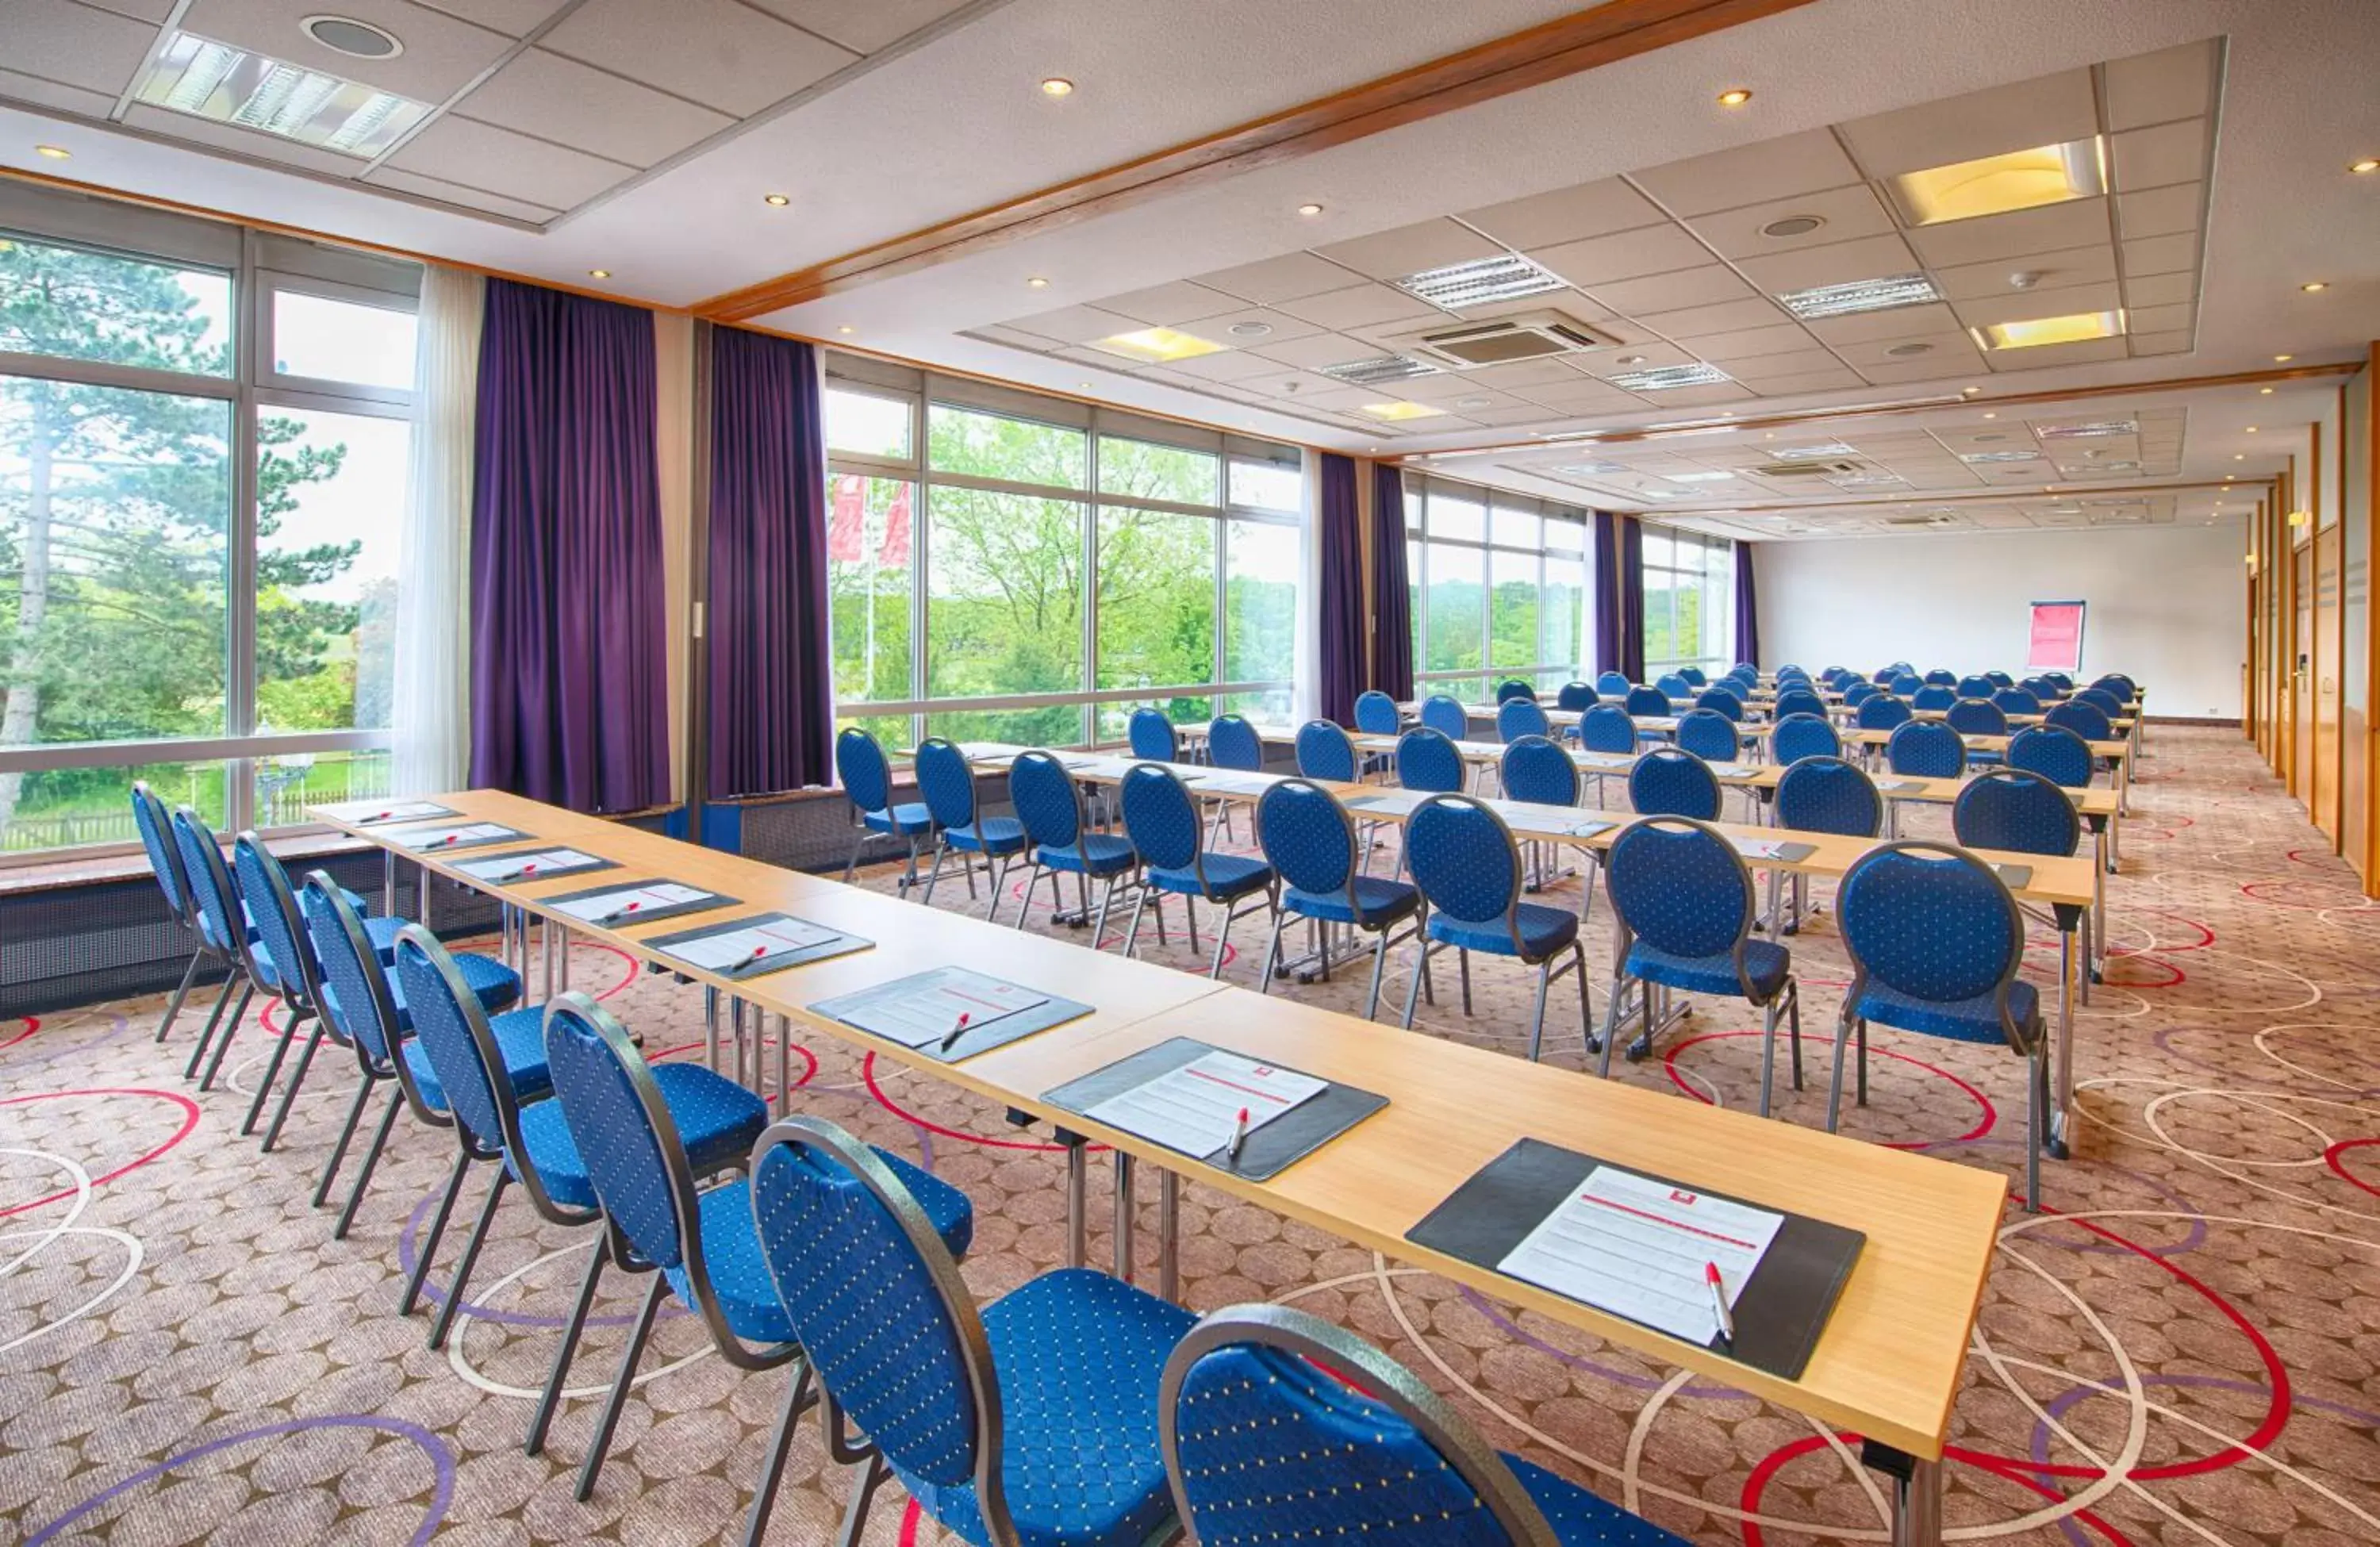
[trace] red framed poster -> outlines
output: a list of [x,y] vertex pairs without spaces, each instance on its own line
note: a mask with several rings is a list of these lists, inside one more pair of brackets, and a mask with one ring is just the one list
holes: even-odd
[[2085,602],[2077,600],[2035,602],[2031,604],[2031,619],[2026,666],[2033,670],[2054,670],[2078,675],[2082,670]]

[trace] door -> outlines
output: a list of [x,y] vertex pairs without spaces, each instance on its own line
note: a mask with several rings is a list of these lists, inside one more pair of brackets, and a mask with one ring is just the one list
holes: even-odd
[[2288,710],[2289,725],[2288,786],[2291,793],[2311,810],[2311,775],[2313,760],[2313,546],[2311,542],[2292,549],[2294,606],[2289,644],[2290,666]]
[[2313,759],[2309,810],[2316,826],[2331,837],[2336,847],[2339,834],[2341,672],[2343,654],[2343,619],[2340,608],[2341,530],[2335,525],[2320,532],[2313,544],[2314,571],[2313,621]]

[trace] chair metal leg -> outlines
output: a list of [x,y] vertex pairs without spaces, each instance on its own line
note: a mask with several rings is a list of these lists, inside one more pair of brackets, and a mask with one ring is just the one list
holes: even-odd
[[638,1363],[650,1333],[667,1281],[660,1270],[653,1270],[650,1285],[639,1310],[614,1382],[584,1462],[573,1496],[582,1503],[591,1496]]
[[1144,884],[1134,903],[1123,946],[1123,955],[1128,958],[1135,955],[1138,931],[1152,890]]
[[1765,1118],[1770,1115],[1772,1102],[1776,1036],[1779,1017],[1779,1003],[1773,998],[1765,1009],[1759,1115]]
[[494,1169],[494,1177],[433,1323],[428,1346],[433,1350],[443,1349],[454,1318],[465,1298],[466,1288],[509,1180],[508,1168],[500,1163]]
[[863,827],[855,831],[855,839],[843,879],[847,885],[854,880],[856,864],[868,837],[867,830]]
[[201,948],[194,952],[178,986],[170,1000],[157,1029],[154,1041],[160,1044],[164,1041],[171,1026],[179,1014],[201,964],[209,953]]
[[800,1415],[810,1404],[811,1370],[806,1358],[796,1358],[789,1383],[788,1394],[762,1462],[748,1516],[744,1547],[761,1547]]
[[1852,1017],[1847,1008],[1838,1022],[1826,1129],[1830,1133],[1838,1132],[1845,1058],[1852,1034]]
[[[1429,946],[1426,934],[1417,925],[1415,931],[1415,958],[1402,1022],[1403,1029],[1410,1029],[1414,1022],[1417,999],[1427,968]],[[1385,946],[1386,932],[1384,929],[1382,938]]]
[[1217,930],[1215,944],[1210,963],[1209,979],[1219,981],[1228,945],[1228,936],[1233,915],[1231,906],[1227,903],[1222,907],[1222,920]]
[[541,1452],[550,1424],[558,1407],[565,1383],[593,1302],[602,1272],[609,1260],[609,1236],[598,1233],[571,1316],[565,1327],[546,1383],[525,1438],[525,1455],[535,1456]]
[[1197,930],[1196,898],[1184,894],[1184,902],[1186,921],[1185,926],[1190,949],[1194,954],[1200,949]]
[[230,1016],[222,1027],[205,1073],[200,1080],[200,1089],[204,1091],[212,1089],[245,1017],[246,1010],[252,1000],[255,984],[241,974],[241,992]]
[[1605,1029],[1602,1043],[1599,1071],[1602,1078],[1609,1079],[1613,1053],[1619,1037],[1621,1016],[1626,979],[1616,974],[1609,991]]
[[2044,1040],[2037,1036],[2028,1062],[2027,1188],[2024,1207],[2027,1213],[2038,1213],[2041,1208],[2041,1157],[2048,1109],[2048,1066],[2044,1054]]
[[420,1242],[416,1263],[400,1300],[399,1315],[409,1315],[417,1303],[437,1248],[449,1220],[470,1161],[468,1152],[459,1152],[430,1228]]
[[1549,990],[1551,965],[1551,958],[1548,957],[1539,967],[1539,980],[1536,992],[1528,1058],[1534,1063],[1540,1060],[1546,1006]]
[[1457,946],[1459,974],[1461,984],[1463,1012],[1466,1017],[1473,1015],[1473,1005],[1467,948]]
[[1014,863],[1013,858],[1004,857],[989,862],[994,867],[989,888],[990,897],[985,921],[996,924],[996,917],[1004,892],[1006,877]]
[[1856,1103],[1864,1108],[1868,1102],[1868,1041],[1866,1022],[1863,1017],[1857,1023],[1857,1049]]
[[[1095,951],[1103,948],[1105,926],[1120,877],[1111,876],[1106,883],[1094,923],[1090,944]],[[1087,881],[1084,884],[1087,904]]]
[[1390,931],[1384,928],[1377,932],[1373,964],[1366,1003],[1366,1020],[1376,1018],[1387,953]]
[[392,1089],[389,1103],[375,1131],[373,1139],[364,1156],[348,1199],[333,1231],[333,1239],[344,1239],[348,1233],[372,1174],[382,1152],[404,1100],[401,1090]]
[[949,850],[946,841],[938,835],[932,866],[925,883],[925,889],[921,901],[927,906],[930,906],[941,866]]
[[217,1032],[234,992],[242,981],[242,975],[235,966],[227,974],[206,1024],[193,1046],[182,1078],[187,1081],[196,1076],[200,1066]]
[[1586,958],[1583,947],[1574,941],[1572,947],[1573,957],[1572,972],[1578,993],[1584,1051],[1590,1054],[1598,1051],[1599,1044],[1593,1029]]
[[[1042,868],[1037,864],[1031,866],[1021,897],[1018,913],[1013,927],[1020,931],[1024,929],[1032,903],[1033,896],[1042,873]],[[998,902],[995,896],[993,907],[996,912]]]
[[[258,1082],[248,1112],[238,1131],[243,1138],[253,1133],[292,1042],[296,1041],[300,1028],[308,1017],[303,1013],[292,1009],[290,1024],[276,1041],[265,1068]],[[287,1000],[280,1000],[285,1007],[288,1007]]]
[[322,1206],[358,1127],[376,1081],[366,1077],[359,1078],[354,1099],[337,1139],[326,1162],[311,1200],[311,1206],[318,1209]]
[[312,1061],[327,1032],[327,1023],[317,1014],[314,1031],[302,1051],[261,1145],[261,1152],[268,1153],[273,1151]]
[[1801,1022],[1799,1001],[1798,981],[1791,981],[1789,985],[1790,999],[1788,1003],[1789,1032],[1792,1088],[1798,1091],[1803,1088]]
[[843,1525],[838,1536],[838,1547],[857,1547],[864,1532],[874,1495],[891,1477],[889,1467],[880,1453],[871,1453],[859,1478],[855,1480]]
[[1280,943],[1287,915],[1282,909],[1275,908],[1259,983],[1259,994],[1268,993],[1280,958]]

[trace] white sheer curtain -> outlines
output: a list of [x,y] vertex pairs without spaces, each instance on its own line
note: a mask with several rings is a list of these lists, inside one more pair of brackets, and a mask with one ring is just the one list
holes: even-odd
[[1320,715],[1319,595],[1322,560],[1319,515],[1321,471],[1320,454],[1309,448],[1304,451],[1298,582],[1295,596],[1293,672],[1292,704],[1294,725],[1301,726]]
[[402,539],[395,631],[393,782],[395,793],[419,794],[460,788],[468,779],[469,737],[469,541],[475,442],[476,393],[485,290],[481,276],[432,264],[424,274],[419,317],[412,438]]

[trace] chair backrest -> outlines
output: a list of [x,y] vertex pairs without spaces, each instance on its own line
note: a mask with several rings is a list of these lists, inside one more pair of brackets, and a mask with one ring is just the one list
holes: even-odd
[[1812,687],[1812,680],[1805,672],[1796,669],[1784,669],[1776,674],[1773,684],[1780,689],[1794,687]]
[[2032,715],[2042,713],[2041,702],[2036,695],[2023,688],[2013,687],[2003,687],[1993,692],[1990,700],[2005,713]]
[[1305,779],[1285,779],[1272,786],[1259,798],[1257,818],[1258,842],[1266,859],[1291,890],[1354,902],[1352,883],[1357,873],[1358,854],[1354,825],[1346,810],[1330,792]]
[[1837,754],[1808,755],[1791,761],[1779,779],[1774,796],[1775,824],[1780,828],[1875,838],[1882,830],[1885,814],[1883,799],[1866,773]]
[[2070,730],[2086,742],[2113,739],[2113,728],[2108,715],[2099,705],[2078,699],[2055,704],[2045,713],[2045,725]]
[[2004,689],[2015,686],[2015,680],[2011,675],[2003,670],[1990,670],[1982,675],[1997,688]]
[[1500,817],[1479,801],[1463,795],[1439,795],[1421,803],[1406,821],[1403,853],[1409,873],[1432,910],[1470,925],[1501,924],[1512,944],[1518,947],[1517,907],[1522,895],[1523,871],[1517,844]]
[[644,1058],[618,1021],[585,993],[575,991],[557,995],[547,1006],[543,1033],[555,1099],[616,1240],[643,1261],[659,1268],[700,1271],[699,1218],[692,1175],[681,1138]]
[[1570,712],[1582,712],[1590,707],[1597,701],[1597,690],[1590,685],[1581,681],[1574,680],[1561,685],[1557,694],[1557,708]]
[[1616,671],[1602,671],[1597,676],[1596,686],[1598,695],[1607,698],[1625,696],[1633,685],[1626,675]]
[[1958,696],[1961,699],[1988,700],[1998,686],[1985,676],[1971,675],[1961,678],[1958,684]]
[[1385,692],[1373,688],[1358,696],[1354,707],[1354,717],[1357,729],[1367,734],[1379,735],[1394,735],[1399,731],[1401,721],[1396,700]]
[[2045,701],[2057,698],[2060,692],[2054,681],[2046,676],[2037,675],[2022,679],[2018,685]]
[[1583,713],[1580,727],[1581,745],[1586,750],[1611,753],[1633,753],[1637,748],[1637,731],[1633,718],[1623,707],[1607,702],[1590,707]]
[[1503,701],[1500,706],[1497,718],[1500,739],[1508,744],[1523,737],[1545,737],[1550,735],[1550,724],[1545,710],[1533,699],[1513,698]]
[[252,831],[241,834],[234,843],[233,867],[250,923],[275,968],[279,994],[294,1010],[311,1012],[320,1001],[317,970],[291,883],[280,862],[267,850],[259,835]]
[[1512,799],[1535,803],[1571,806],[1577,804],[1580,784],[1578,771],[1566,750],[1546,737],[1525,737],[1508,744],[1501,760],[1500,783],[1505,795]]
[[1902,669],[1893,674],[1888,685],[1895,695],[1904,698],[1913,697],[1917,691],[1927,684],[1912,671]]
[[2070,674],[2056,671],[2044,674],[2061,690],[2070,692],[2075,688],[2075,680]]
[[134,781],[131,791],[131,803],[136,825],[153,872],[172,913],[186,924],[192,920],[192,901],[183,860],[171,833],[171,813],[145,781]]
[[1789,764],[1807,757],[1838,757],[1841,749],[1840,738],[1832,724],[1822,714],[1798,713],[1784,716],[1776,722],[1771,736],[1771,753],[1776,761]]
[[1888,765],[1894,774],[1918,777],[1957,777],[1964,771],[1966,761],[1965,749],[1959,733],[1945,723],[1911,720],[1893,728],[1886,747]]
[[954,744],[941,737],[929,737],[918,744],[914,758],[915,775],[922,797],[936,825],[946,828],[963,828],[974,822],[978,815],[975,774],[970,764]]
[[1911,721],[1914,711],[1908,700],[1889,693],[1880,692],[1861,701],[1856,708],[1856,722],[1859,728],[1865,730],[1889,730]]
[[1828,713],[1828,707],[1823,698],[1816,692],[1805,689],[1792,689],[1779,693],[1775,700],[1771,713],[1774,717],[1779,718],[1797,713],[1809,713],[1824,718]]
[[1356,780],[1356,754],[1346,731],[1329,719],[1316,719],[1305,724],[1297,733],[1294,745],[1297,769],[1304,777],[1345,782]]
[[1218,1546],[1323,1539],[1399,1547],[1553,1547],[1559,1539],[1510,1467],[1450,1404],[1381,1351],[1344,1329],[1291,1307],[1245,1304],[1208,1315],[1174,1349],[1160,1382],[1158,1416],[1161,1449],[1178,1512],[1194,1538]]
[[1179,761],[1179,739],[1175,725],[1161,710],[1144,706],[1134,711],[1127,724],[1128,742],[1133,757],[1167,762]]
[[1717,711],[1696,708],[1680,717],[1676,731],[1676,743],[1680,748],[1707,761],[1727,761],[1733,760],[1738,749],[1737,728],[1734,722]]
[[315,959],[328,993],[320,1005],[324,1017],[342,1041],[355,1047],[377,1073],[402,1072],[395,1053],[401,1034],[392,985],[363,925],[342,891],[324,871],[311,872],[298,897]]
[[1690,699],[1693,695],[1693,686],[1687,679],[1674,672],[1660,675],[1654,685],[1662,695],[1670,700]]
[[1461,701],[1447,694],[1436,693],[1427,698],[1420,706],[1419,720],[1422,725],[1455,740],[1467,739],[1469,732],[1468,713]]
[[1127,770],[1118,791],[1125,834],[1145,863],[1164,870],[1201,869],[1201,839],[1204,824],[1185,786],[1171,768],[1157,762],[1142,762]]
[[1633,716],[1666,716],[1673,713],[1671,696],[1663,688],[1634,685],[1627,690],[1623,703],[1625,710]]
[[1743,706],[1741,698],[1726,685],[1716,685],[1701,690],[1694,699],[1694,709],[1709,711],[1722,714],[1731,722],[1740,723],[1743,716]]
[[863,813],[887,810],[891,802],[890,763],[880,742],[872,734],[856,725],[843,729],[836,737],[834,759],[838,777],[854,807]]
[[1925,674],[1924,681],[1926,685],[1955,686],[1959,679],[1958,674],[1946,668],[1934,668]]
[[400,929],[395,945],[394,971],[404,993],[414,1033],[434,1069],[462,1138],[482,1158],[519,1143],[517,1101],[482,1007],[440,941],[416,922]]
[[1249,772],[1261,771],[1264,761],[1262,740],[1255,726],[1244,716],[1234,713],[1215,717],[1210,723],[1208,734],[1208,750],[1211,762],[1217,767]]
[[1964,847],[2064,857],[2073,855],[2081,840],[2081,819],[2063,787],[2039,773],[2002,766],[1981,773],[1961,789],[1952,810],[1953,833]]
[[1050,752],[1035,749],[1018,753],[1010,769],[1010,792],[1013,808],[1034,845],[1067,849],[1076,843],[1084,824],[1080,792],[1063,764]]
[[1605,855],[1606,889],[1626,932],[1658,950],[1678,956],[1700,958],[1732,953],[1740,958],[1754,920],[1755,891],[1749,870],[1730,841],[1697,821],[1646,816],[1624,827]]
[[2007,993],[2022,962],[2023,935],[2021,914],[2008,888],[1986,863],[1953,845],[1906,840],[1873,848],[1852,863],[1838,888],[1838,920],[1856,972],[1850,1001],[1854,1003],[1870,979],[1921,1002],[1953,1004],[1997,993],[2004,1026],[2008,1025]]
[[1720,786],[1706,761],[1677,747],[1657,747],[1640,758],[1630,772],[1629,789],[1633,810],[1641,814],[1678,816],[1701,821],[1716,821],[1720,809]]
[[1745,661],[1740,661],[1731,665],[1727,675],[1739,676],[1756,681],[1759,674],[1759,669],[1755,663]]
[[195,908],[201,938],[218,953],[247,966],[247,934],[237,891],[213,831],[188,806],[176,809],[172,820],[173,834]]
[[1002,1483],[1002,1405],[989,1340],[956,1265],[911,1192],[868,1145],[821,1117],[781,1120],[762,1134],[752,1153],[751,1203],[759,1245],[780,1302],[831,1404],[857,1426],[900,1472],[945,1489],[974,1481],[983,1518],[1009,1529],[993,1541],[1014,1541]]
[[2006,736],[2008,729],[2006,714],[1985,698],[1961,698],[1949,707],[1945,721],[1954,730],[1966,735]]
[[2115,673],[2102,675],[2092,683],[2093,688],[2112,692],[2121,700],[2128,701],[2136,695],[2136,684],[2126,675]]
[[1464,782],[1464,766],[1462,755],[1451,740],[1440,732],[1425,725],[1407,731],[1400,737],[1395,751],[1396,773],[1402,788],[1439,793],[1461,790]]
[[1947,711],[1959,701],[1955,688],[1948,685],[1929,684],[1919,688],[1912,697],[1912,707],[1917,710],[1929,711]]
[[1500,704],[1517,699],[1535,700],[1536,697],[1536,688],[1527,681],[1516,678],[1511,678],[1500,683],[1496,690],[1496,701]]
[[2087,788],[2093,776],[2094,758],[2083,738],[2064,725],[2046,723],[2019,729],[2011,737],[2004,758],[2008,766],[2037,773],[2066,788]]
[[1872,682],[1862,680],[1852,680],[1842,688],[1844,704],[1855,710],[1869,700],[1886,693],[1886,689]]
[[2071,701],[2088,704],[2098,709],[2111,720],[2123,715],[2127,702],[2117,694],[2107,689],[2095,687],[2077,693]]

